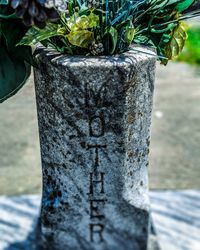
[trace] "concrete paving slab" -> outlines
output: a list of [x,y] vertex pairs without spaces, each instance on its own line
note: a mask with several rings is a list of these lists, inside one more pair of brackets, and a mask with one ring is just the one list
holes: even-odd
[[173,63],[171,61],[167,67],[157,65],[157,73],[155,85],[155,93],[151,140],[150,151],[150,187],[154,189],[198,189],[200,186],[200,172],[199,168],[200,164],[200,159],[199,155],[200,149],[200,71],[198,67],[188,65],[181,63]]

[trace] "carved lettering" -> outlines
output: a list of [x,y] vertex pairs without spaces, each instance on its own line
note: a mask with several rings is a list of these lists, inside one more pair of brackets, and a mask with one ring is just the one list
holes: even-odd
[[90,217],[91,219],[96,218],[100,219],[100,220],[104,218],[105,217],[100,211],[100,206],[101,208],[103,204],[104,206],[104,204],[106,200],[107,199],[94,199],[90,201]]
[[90,241],[93,242],[100,243],[104,241],[103,237],[104,225],[100,223],[96,224],[90,224]]
[[[101,178],[97,179],[98,178],[97,173],[96,175],[93,171],[93,173],[90,173],[90,183],[89,194],[93,194],[92,195],[94,194],[94,190],[98,193],[104,194],[105,193],[104,190],[104,177],[105,173],[101,172],[99,173],[100,177]],[[97,192],[98,188],[99,186],[99,192]]]
[[104,117],[102,112],[98,117],[98,115],[96,116],[91,117],[89,121],[89,134],[91,137],[95,137],[98,138],[104,135],[105,126],[105,122]]
[[104,145],[89,145],[88,143],[87,148],[87,149],[91,149],[94,148],[95,150],[95,167],[99,166],[99,149],[105,148],[108,146]]
[[103,107],[103,105],[105,98],[107,90],[106,89],[104,85],[104,84],[97,90],[92,89],[92,85],[91,87],[89,83],[86,83],[85,86],[85,106],[86,108],[99,107]]
[[[103,236],[104,226],[103,222],[105,217],[103,211],[106,200],[105,195],[104,185],[105,177],[105,173],[100,170],[100,150],[105,149],[108,145],[102,145],[98,144],[87,144],[86,150],[94,149],[94,153],[95,153],[93,169],[89,174],[89,193],[88,193],[90,204],[90,222],[89,226],[90,230],[90,241],[96,243],[100,243],[104,241]],[[102,109],[105,101],[106,92],[105,83],[100,88],[95,90],[96,86],[91,85],[86,83],[85,88],[85,104],[86,110],[88,117],[88,127],[89,137],[93,138],[99,138],[105,135],[105,122],[104,113]]]

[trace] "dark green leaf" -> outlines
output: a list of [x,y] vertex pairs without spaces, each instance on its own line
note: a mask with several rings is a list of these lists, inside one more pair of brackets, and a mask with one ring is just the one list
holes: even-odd
[[11,49],[15,48],[16,44],[20,41],[27,31],[27,27],[24,26],[20,19],[16,19],[15,21],[11,20],[3,20],[1,23],[1,30],[3,35],[5,39],[8,50],[13,50]]
[[176,9],[177,11],[182,12],[190,7],[195,1],[196,0],[185,0],[181,2],[182,3],[177,4]]
[[104,35],[104,47],[106,48],[106,52],[109,54],[113,54],[115,51],[118,39],[118,34],[117,30],[113,27],[109,27],[111,28],[107,29]]
[[51,23],[49,23],[44,29],[40,29],[35,27],[32,27],[26,34],[18,44],[19,45],[34,45],[45,40],[55,36],[59,36],[58,31],[58,25]]
[[23,86],[30,74],[30,65],[29,65],[25,62],[23,62],[14,57],[11,57],[5,47],[1,43],[0,52],[0,98],[0,102],[2,102],[13,95]]

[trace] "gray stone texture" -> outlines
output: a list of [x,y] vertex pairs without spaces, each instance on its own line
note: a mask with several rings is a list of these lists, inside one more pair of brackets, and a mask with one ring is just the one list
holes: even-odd
[[43,189],[41,217],[43,245],[48,249],[63,250],[147,250],[148,235],[150,224],[148,186],[148,157],[150,138],[150,128],[154,83],[155,57],[148,55],[152,51],[142,48],[143,53],[133,52],[128,52],[118,56],[104,57],[65,56],[50,50],[39,48],[36,52],[36,59],[39,65],[35,72],[35,80],[42,162],[43,178]]

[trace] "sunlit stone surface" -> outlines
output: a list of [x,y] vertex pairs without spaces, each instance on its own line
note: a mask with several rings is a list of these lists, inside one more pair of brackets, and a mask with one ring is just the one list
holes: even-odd
[[150,127],[155,65],[155,57],[147,56],[150,51],[142,49],[147,54],[130,52],[120,56],[106,57],[78,57],[62,56],[48,50],[39,49],[36,56],[39,66],[35,71],[35,79],[41,148],[43,175],[43,190],[41,219],[42,223],[42,234],[43,246],[50,245],[52,249],[67,250],[112,250],[116,249],[125,250],[143,250],[147,249],[150,216],[149,215],[148,180],[147,176],[148,157],[150,138]]

